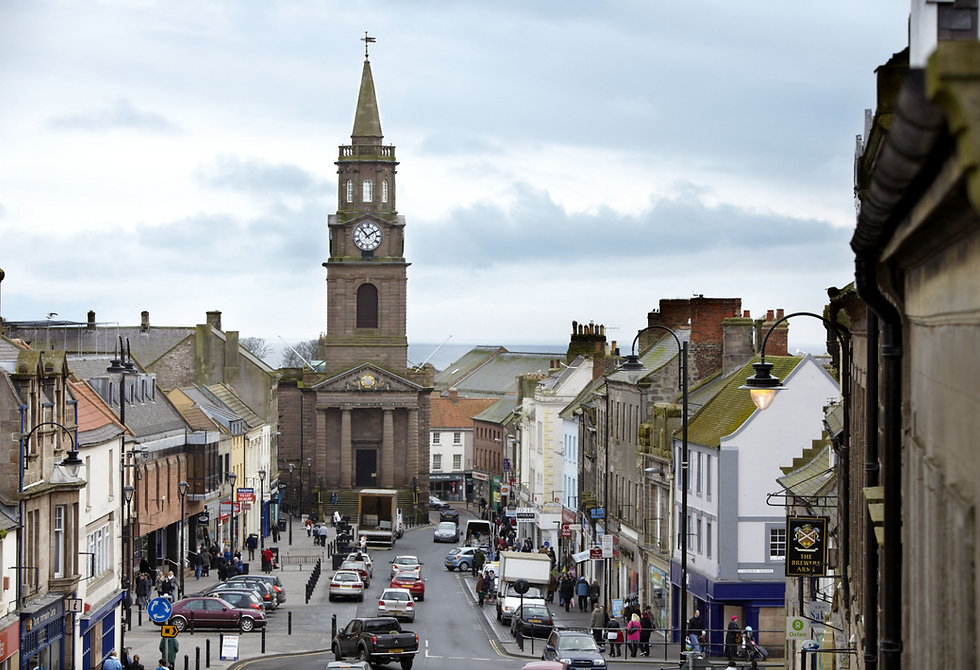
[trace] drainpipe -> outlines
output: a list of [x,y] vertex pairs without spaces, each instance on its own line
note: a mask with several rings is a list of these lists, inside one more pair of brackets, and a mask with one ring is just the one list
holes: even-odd
[[[880,654],[882,670],[900,670],[902,646],[901,632],[902,590],[901,500],[901,398],[902,326],[900,314],[891,302],[881,293],[875,280],[874,253],[861,253],[856,256],[856,283],[859,294],[881,321],[881,403],[883,419],[881,449],[884,519],[883,559],[880,564],[881,598]],[[878,409],[877,405],[868,408],[869,414]]]
[[[878,423],[879,369],[879,360],[877,354],[879,343],[879,324],[877,314],[870,308],[867,312],[867,371],[866,406],[865,483],[866,487],[874,487],[879,485]],[[865,579],[864,604],[865,639],[864,648],[865,670],[877,670],[878,626],[878,579]],[[870,515],[870,510],[865,509],[865,574],[876,574],[879,558],[877,539],[874,530],[874,523]]]

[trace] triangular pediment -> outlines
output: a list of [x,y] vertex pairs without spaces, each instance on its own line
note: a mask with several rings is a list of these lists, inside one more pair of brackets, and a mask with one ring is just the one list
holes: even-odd
[[313,388],[319,392],[338,393],[419,393],[423,388],[415,383],[369,363],[362,363],[356,367],[314,385]]

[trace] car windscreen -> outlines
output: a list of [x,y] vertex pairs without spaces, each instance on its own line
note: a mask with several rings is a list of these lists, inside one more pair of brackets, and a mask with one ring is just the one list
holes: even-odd
[[559,638],[558,647],[558,651],[597,651],[597,645],[595,641],[591,636],[583,635],[575,635],[571,636],[563,636]]
[[455,532],[456,527],[454,523],[450,522],[442,522],[437,526],[437,530],[452,532]]
[[543,618],[548,618],[550,615],[547,609],[543,607],[524,607],[523,612],[524,616],[528,617]]
[[411,599],[410,594],[399,591],[387,591],[383,593],[381,600],[403,601],[407,601]]

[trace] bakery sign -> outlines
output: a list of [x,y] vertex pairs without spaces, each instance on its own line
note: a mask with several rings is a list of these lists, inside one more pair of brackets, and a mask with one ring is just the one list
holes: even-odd
[[828,521],[827,517],[787,517],[787,555],[784,574],[788,577],[795,576],[803,577],[826,576],[827,566],[827,529]]

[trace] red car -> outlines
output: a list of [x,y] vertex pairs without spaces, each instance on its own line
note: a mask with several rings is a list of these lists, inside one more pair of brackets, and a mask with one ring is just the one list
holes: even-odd
[[390,582],[390,588],[403,588],[409,590],[416,599],[420,601],[424,601],[425,591],[425,581],[421,576],[420,572],[413,571],[409,572],[398,572]]

